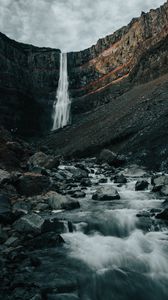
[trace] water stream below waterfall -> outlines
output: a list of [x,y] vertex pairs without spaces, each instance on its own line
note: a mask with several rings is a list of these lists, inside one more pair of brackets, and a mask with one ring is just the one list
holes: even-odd
[[[135,183],[137,179],[129,174],[127,177],[128,183],[120,186],[108,180],[108,183],[100,185],[111,185],[115,187],[121,195],[121,200],[105,201],[95,201],[90,198],[95,190],[96,186],[87,188],[87,195],[85,199],[80,200],[81,208],[75,211],[63,212],[58,213],[58,217],[73,221],[75,232],[62,234],[65,241],[64,250],[66,253],[66,260],[70,261],[70,265],[68,269],[68,280],[76,277],[79,287],[79,299],[83,300],[129,300],[133,299],[144,300],[166,300],[168,296],[168,229],[164,224],[153,217],[149,217],[143,213],[141,217],[137,217],[137,213],[144,211],[157,210],[161,205],[164,200],[158,198],[148,190],[144,191],[135,191]],[[92,184],[102,176],[92,174]],[[65,298],[68,299],[77,299],[75,295],[74,298]]]

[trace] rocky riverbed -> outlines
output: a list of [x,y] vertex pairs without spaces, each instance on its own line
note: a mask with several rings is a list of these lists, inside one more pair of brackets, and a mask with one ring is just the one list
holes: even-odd
[[168,252],[168,204],[167,200],[168,190],[168,174],[154,173],[136,165],[126,165],[125,158],[106,150],[101,153],[100,158],[90,158],[83,160],[64,161],[60,158],[40,152],[36,152],[24,161],[24,167],[10,170],[4,167],[0,170],[0,184],[1,188],[0,201],[0,256],[1,272],[0,276],[1,298],[12,300],[19,299],[26,300],[81,299],[85,300],[134,299],[167,299],[168,288],[167,284]]

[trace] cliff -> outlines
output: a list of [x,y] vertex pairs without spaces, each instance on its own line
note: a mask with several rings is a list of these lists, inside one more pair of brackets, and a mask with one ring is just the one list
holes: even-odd
[[[140,18],[133,19],[129,25],[124,27],[103,39],[99,40],[96,45],[86,50],[79,52],[69,53],[69,55],[70,91],[72,98],[77,100],[74,105],[74,113],[80,113],[89,110],[106,101],[104,96],[99,99],[99,92],[104,90],[109,87],[112,87],[111,92],[117,97],[129,89],[134,85],[149,81],[167,72],[168,63],[167,59],[168,53],[167,45],[168,29],[168,1],[163,6],[146,14],[142,13]],[[85,104],[81,108],[79,105],[80,102]]]
[[59,50],[47,48],[40,48],[15,42],[4,35],[0,32],[0,97],[1,105],[0,115],[1,125],[2,125],[9,129],[15,130],[20,133],[32,135],[49,129],[51,125],[51,113],[59,76]]

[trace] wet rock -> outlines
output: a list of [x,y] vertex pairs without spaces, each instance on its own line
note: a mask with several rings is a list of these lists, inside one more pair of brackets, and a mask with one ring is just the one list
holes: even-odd
[[70,197],[64,196],[56,192],[52,191],[51,191],[44,195],[44,197],[45,199],[48,203],[51,209],[57,210],[62,209],[73,209],[78,208],[80,207],[79,202],[72,199]]
[[149,184],[148,181],[144,180],[138,180],[135,185],[135,190],[138,191],[142,191],[147,189]]
[[113,200],[117,199],[116,200],[120,199],[120,196],[117,190],[112,187],[104,187],[97,189],[97,191],[92,195],[92,199],[95,200],[104,201]]
[[107,183],[108,179],[107,181],[107,178],[101,178],[99,181],[99,183]]
[[138,217],[148,217],[146,218],[150,217],[150,213],[147,211],[142,211],[137,214],[135,215]]
[[87,178],[88,176],[88,171],[85,170],[80,168],[72,167],[66,167],[66,171],[67,170],[72,174],[74,179],[76,180],[80,180],[84,178]]
[[126,162],[126,158],[125,157],[121,155],[117,155],[117,154],[113,152],[108,149],[105,149],[101,151],[98,161],[102,162],[106,162],[107,163],[111,166],[117,167],[121,166]]
[[153,176],[151,180],[151,182],[155,187],[159,187],[164,185],[168,185],[168,175],[162,175],[160,176]]
[[168,208],[168,199],[166,199],[162,204],[163,207]]
[[86,195],[86,193],[82,191],[77,191],[73,193],[72,196],[74,198],[84,198]]
[[10,181],[10,173],[4,170],[0,169],[0,184],[3,184]]
[[120,175],[116,175],[114,178],[114,183],[123,184],[127,183],[127,181],[126,177],[122,174]]
[[12,217],[11,214],[11,207],[9,199],[6,195],[2,194],[0,194],[0,223],[6,224],[11,222],[12,221],[11,218]]
[[156,215],[157,220],[158,219],[162,219],[168,221],[168,208],[167,208],[160,213]]
[[49,209],[49,205],[46,203],[38,203],[35,208],[35,210],[40,211],[44,211]]
[[44,233],[46,232],[50,232],[51,231],[59,234],[60,233],[66,232],[66,230],[65,223],[63,221],[59,221],[59,220],[55,218],[51,218],[49,219],[45,219],[43,224],[42,225],[41,231]]
[[37,236],[32,239],[25,241],[24,246],[29,248],[31,250],[37,249],[41,249],[53,247],[61,246],[65,243],[63,239],[60,235],[55,233],[56,232],[46,232],[48,233],[43,233]]
[[57,168],[59,166],[60,162],[58,157],[56,157],[49,155],[44,154],[46,153],[40,152],[36,152],[33,156],[32,155],[28,161],[28,166],[30,171],[34,169],[33,168],[37,167],[41,167],[43,168],[50,169]]
[[29,196],[40,194],[44,191],[48,190],[51,183],[49,178],[40,174],[32,173],[24,173],[19,179],[17,185],[17,189],[19,193],[24,195]]
[[125,176],[138,177],[142,177],[146,175],[146,171],[145,168],[141,167],[137,166],[139,165],[134,164],[132,165],[131,165],[127,168],[124,170],[123,175]]
[[86,187],[90,187],[92,184],[90,179],[88,178],[82,178],[80,182],[82,186]]
[[19,232],[22,233],[28,233],[39,234],[41,232],[42,226],[45,220],[38,215],[34,213],[32,213],[28,215],[22,217],[13,224],[14,229]]
[[161,189],[162,190],[160,190],[162,195],[167,196],[168,196],[168,185],[164,185]]
[[6,240],[5,245],[8,247],[15,247],[19,244],[19,240],[18,237],[12,236],[10,238]]

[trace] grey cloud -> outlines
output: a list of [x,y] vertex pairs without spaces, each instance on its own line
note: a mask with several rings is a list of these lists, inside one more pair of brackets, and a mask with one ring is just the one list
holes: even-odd
[[30,43],[39,46],[45,46],[59,48],[64,51],[79,50],[89,47],[102,37],[113,32],[129,22],[134,17],[139,16],[142,10],[147,11],[151,8],[155,8],[164,3],[164,0],[124,0],[44,0],[0,0],[0,30],[12,38],[26,43]]

